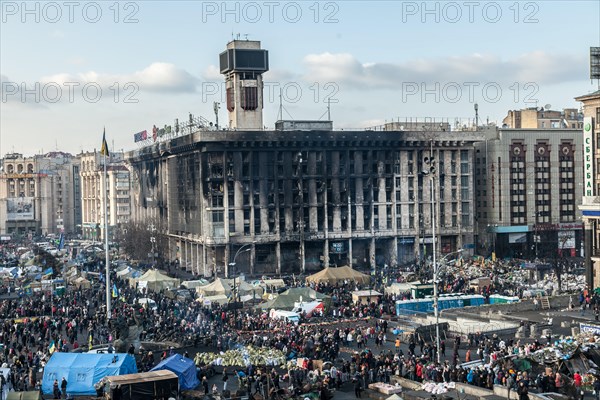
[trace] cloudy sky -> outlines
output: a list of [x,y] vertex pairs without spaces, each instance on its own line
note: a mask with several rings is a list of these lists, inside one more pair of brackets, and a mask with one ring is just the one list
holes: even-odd
[[[474,119],[474,104],[478,103],[480,119],[500,122],[508,110],[550,104],[555,109],[579,106],[572,98],[592,91],[597,87],[589,81],[589,46],[600,46],[600,1],[474,1],[470,2],[354,1],[309,1],[221,2],[202,1],[80,2],[23,2],[1,0],[0,77],[2,81],[0,111],[0,156],[13,151],[31,155],[58,149],[74,153],[99,149],[104,126],[111,149],[135,149],[134,133],[186,119],[190,112],[214,122],[213,102],[224,102],[223,79],[218,70],[218,56],[232,38],[259,40],[269,52],[270,70],[265,76],[265,125],[272,127],[279,113],[279,92],[283,95],[284,119],[325,119],[329,101],[335,128],[365,128],[389,121],[430,117],[452,121]],[[219,114],[220,122],[228,121],[224,105]]]

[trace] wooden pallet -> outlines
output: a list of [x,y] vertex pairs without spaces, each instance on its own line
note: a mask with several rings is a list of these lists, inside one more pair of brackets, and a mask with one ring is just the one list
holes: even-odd
[[540,300],[541,308],[544,310],[548,310],[552,307],[550,307],[549,297],[545,296],[543,297],[541,297]]

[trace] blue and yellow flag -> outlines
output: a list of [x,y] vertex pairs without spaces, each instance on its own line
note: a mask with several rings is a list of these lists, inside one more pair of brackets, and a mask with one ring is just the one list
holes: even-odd
[[64,246],[64,233],[61,232],[58,242],[58,250],[63,250]]
[[109,152],[108,145],[106,141],[105,134],[105,128],[103,132],[103,136],[102,143],[100,153],[105,156],[107,157],[109,156]]
[[52,354],[53,354],[56,349],[55,344],[55,343],[56,342],[52,341],[49,347],[49,353]]
[[114,298],[118,298],[119,294],[118,289],[116,285],[117,284],[113,284],[112,293],[112,297]]

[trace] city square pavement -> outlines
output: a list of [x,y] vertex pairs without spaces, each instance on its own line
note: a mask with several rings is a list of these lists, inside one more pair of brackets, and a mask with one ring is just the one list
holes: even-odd
[[[503,315],[504,318],[511,319],[517,322],[524,321],[528,323],[545,323],[548,318],[552,318],[552,340],[556,340],[562,335],[571,336],[571,325],[578,326],[579,322],[590,323],[596,323],[592,310],[586,310],[583,316],[579,309],[572,310],[554,309],[547,310],[516,312],[509,315]],[[383,351],[395,351],[395,336],[388,332],[386,344],[376,348],[373,338],[369,340],[366,347],[376,355]],[[352,382],[346,382],[334,395],[334,399],[348,399],[355,398]],[[354,342],[350,347],[342,347],[340,353],[340,359],[348,359],[354,353],[365,349],[359,349]],[[446,339],[446,354],[441,356],[442,361],[451,362],[454,343],[452,338]],[[227,390],[234,392],[238,389],[238,382],[235,376],[231,376],[233,369],[231,367]],[[389,397],[366,389],[363,393],[363,398],[383,399]],[[459,350],[459,362],[464,362],[468,344],[464,337]],[[221,375],[217,374],[208,381],[211,388],[214,383],[222,391],[223,385]],[[187,350],[192,358],[197,351],[215,351],[211,348],[205,348],[187,349],[183,348],[178,351],[183,352]],[[408,343],[402,341],[401,348],[404,354],[409,354]],[[499,336],[505,339],[515,338],[514,333]],[[532,342],[532,338],[522,338],[521,343]],[[389,325],[389,331],[395,327],[395,323],[390,320]],[[592,393],[587,393],[585,398],[593,399]],[[541,337],[539,342],[546,343],[547,338]],[[472,350],[472,360],[477,357],[476,353]],[[562,322],[567,322],[569,326],[561,327]],[[355,326],[367,326],[367,323],[361,323]],[[468,399],[468,396],[461,395],[461,399]],[[419,355],[419,346],[415,350]]]

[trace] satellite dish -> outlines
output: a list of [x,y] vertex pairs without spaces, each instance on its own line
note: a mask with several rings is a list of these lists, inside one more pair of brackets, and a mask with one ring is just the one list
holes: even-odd
[[550,110],[551,108],[551,104],[547,104],[544,106],[545,110]]

